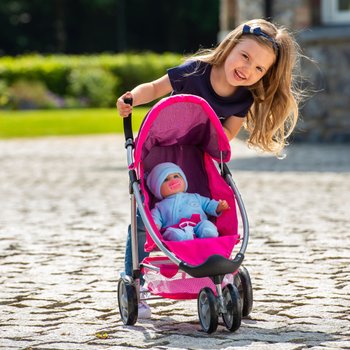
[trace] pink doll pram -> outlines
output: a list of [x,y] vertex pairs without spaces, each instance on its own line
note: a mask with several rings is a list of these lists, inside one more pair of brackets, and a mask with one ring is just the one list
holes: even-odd
[[[231,158],[230,146],[217,115],[203,98],[191,95],[176,95],[161,100],[150,110],[142,124],[137,138],[134,144],[131,126],[131,116],[124,119],[124,126],[130,182],[131,212],[131,229],[133,264],[133,276],[123,276],[118,283],[118,297],[119,309],[123,323],[127,325],[135,324],[138,316],[138,301],[145,299],[140,291],[140,276],[142,272],[151,297],[162,297],[174,299],[197,299],[198,313],[202,329],[208,333],[215,331],[218,325],[218,317],[221,316],[227,329],[234,331],[240,327],[242,316],[246,316],[251,312],[253,299],[251,282],[247,269],[241,265],[247,248],[249,232],[247,217],[241,197],[226,164]],[[155,225],[150,212],[155,203],[155,198],[147,188],[145,179],[152,168],[161,162],[173,162],[180,166],[186,175],[188,182],[188,192],[196,193],[215,199],[224,199],[230,204],[230,209],[222,213],[214,222],[218,229],[219,237],[197,239],[185,241],[165,241]],[[137,206],[147,231],[145,250],[157,254],[152,254],[141,262],[138,261],[136,214]],[[232,259],[233,250],[239,242],[241,248]],[[241,225],[239,225],[236,209],[237,205],[241,216]],[[237,232],[242,225],[242,233]]]

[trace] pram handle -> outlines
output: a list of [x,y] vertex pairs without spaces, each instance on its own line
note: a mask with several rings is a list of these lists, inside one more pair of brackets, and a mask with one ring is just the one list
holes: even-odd
[[[125,138],[126,144],[126,148],[128,144],[129,139],[131,143],[133,143],[133,139],[132,122],[132,113],[130,113],[127,117],[123,118],[123,125]],[[131,98],[125,98],[123,102],[132,106],[133,102],[133,99]]]

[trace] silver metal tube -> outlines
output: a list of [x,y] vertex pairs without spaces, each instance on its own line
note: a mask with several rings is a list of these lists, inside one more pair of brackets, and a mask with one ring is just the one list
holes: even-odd
[[248,219],[244,204],[241,195],[230,174],[226,175],[226,180],[234,192],[235,196],[240,212],[242,220],[243,230],[243,242],[241,243],[241,247],[239,253],[244,254],[247,248],[249,237],[249,226]]
[[222,288],[221,284],[216,284],[217,299],[218,303],[218,313],[221,314],[226,312],[227,311],[225,307],[224,302],[222,290]]
[[131,237],[132,257],[132,265],[134,270],[138,269],[139,267],[138,246],[137,227],[136,214],[136,204],[135,197],[132,193],[130,196],[131,212]]
[[131,145],[127,147],[127,163],[129,167],[133,164],[134,160],[133,162],[133,148]]
[[142,263],[142,267],[145,267],[151,270],[159,272],[160,270],[160,268],[154,266],[149,264]]
[[[135,198],[133,194],[130,195],[131,211],[131,242],[132,260],[132,264],[133,270],[135,270],[139,269],[138,243],[137,229],[136,212],[136,203]],[[140,301],[140,280],[138,277],[137,279],[133,279],[133,284],[135,285],[137,298],[138,302]]]

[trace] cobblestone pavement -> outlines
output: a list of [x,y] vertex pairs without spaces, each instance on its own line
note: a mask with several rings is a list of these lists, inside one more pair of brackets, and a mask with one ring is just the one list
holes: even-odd
[[122,269],[126,227],[129,221],[129,203],[125,153],[122,137],[107,136],[47,138],[0,141],[0,349],[80,349],[275,349],[350,349],[350,249],[350,147],[329,145],[294,145],[290,147],[288,157],[282,161],[247,150],[239,140],[232,144],[233,159],[230,164],[235,181],[243,196],[250,221],[251,233],[245,264],[251,274],[254,292],[254,307],[250,318],[244,319],[240,329],[231,334],[221,325],[214,334],[207,335],[200,331],[195,300],[187,301],[158,300],[151,303],[153,314],[152,319],[139,321],[134,327],[124,327],[119,318],[116,295],[118,272]]

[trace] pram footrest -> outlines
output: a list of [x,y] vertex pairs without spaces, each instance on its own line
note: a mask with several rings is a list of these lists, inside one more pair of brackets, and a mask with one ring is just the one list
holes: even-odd
[[179,268],[191,276],[196,278],[205,277],[212,277],[220,275],[223,275],[235,272],[239,268],[242,263],[244,259],[244,254],[238,253],[233,260],[228,259],[220,255],[215,254],[209,257],[205,262],[201,264],[196,266],[192,266],[182,262],[179,264]]

